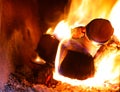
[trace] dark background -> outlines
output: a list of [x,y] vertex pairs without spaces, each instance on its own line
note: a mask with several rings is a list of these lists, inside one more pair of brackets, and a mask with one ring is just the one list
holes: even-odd
[[65,17],[66,14],[67,16],[68,10],[69,12],[70,2],[72,0],[38,0],[39,12],[40,19],[41,31],[44,32],[45,32],[49,27],[54,26],[61,20]]

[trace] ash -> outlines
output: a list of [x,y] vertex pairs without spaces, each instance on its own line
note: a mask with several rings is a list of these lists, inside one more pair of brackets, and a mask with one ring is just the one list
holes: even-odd
[[10,74],[8,81],[4,87],[4,90],[0,91],[1,92],[35,92],[35,91],[31,84],[26,81],[23,79],[18,79],[14,74]]
[[44,84],[32,84],[27,81],[23,78],[19,79],[19,78],[15,76],[17,75],[11,74],[10,74],[9,79],[7,83],[4,88],[4,90],[0,90],[0,92],[120,92],[120,89],[108,87],[97,88],[93,87],[73,86],[69,84],[60,82],[59,80],[58,83],[55,85],[48,86]]

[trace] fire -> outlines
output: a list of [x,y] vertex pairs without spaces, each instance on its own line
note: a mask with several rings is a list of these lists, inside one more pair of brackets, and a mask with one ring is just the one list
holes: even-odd
[[120,23],[118,19],[120,15],[120,12],[117,11],[120,9],[120,1],[118,0],[116,4],[115,3],[115,8],[114,6],[111,12],[110,17],[111,18],[109,18],[111,22],[114,27],[115,33],[114,31],[114,36],[115,34],[120,41],[120,35],[119,37],[120,31],[119,32],[120,28],[119,23],[120,25]]
[[73,79],[66,77],[63,76],[59,74],[58,69],[60,64],[59,60],[60,62],[60,51],[61,53],[60,49],[62,44],[62,42],[61,42],[58,48],[58,50],[56,58],[55,68],[54,77],[56,80],[60,80],[60,81],[68,83],[74,86],[77,85],[93,86],[99,86],[97,87],[103,86],[106,82],[114,84],[117,83],[119,84],[119,80],[120,82],[119,78],[120,62],[119,63],[120,59],[120,49],[119,51],[116,47],[116,49],[112,49],[109,51],[102,53],[102,57],[101,54],[99,58],[98,56],[95,60],[95,65],[97,69],[95,70],[97,70],[94,77],[93,78],[89,78],[86,80],[80,81],[82,80]]
[[109,3],[108,1],[100,0],[98,0],[100,1],[96,0],[94,2],[91,0],[72,0],[69,14],[68,15],[68,19],[67,19],[70,25],[72,25],[76,26],[80,24],[86,25],[86,23],[87,23],[91,20],[97,18],[103,18],[108,19],[110,15],[111,10],[116,2],[116,0],[109,0]]
[[[120,25],[119,27],[120,22],[118,21],[120,14],[119,10],[120,8],[120,1],[118,0],[112,0],[108,1],[102,0],[94,0],[96,1],[88,0],[73,0],[71,3],[70,11],[68,15],[67,19],[60,21],[56,27],[53,34],[61,41],[58,47],[57,56],[56,54],[55,64],[54,79],[71,84],[72,85],[78,85],[97,86],[102,86],[106,83],[117,84],[119,84],[120,80],[119,78],[120,76],[119,69],[120,71],[120,48],[119,50],[120,42],[120,36],[119,38],[120,32]],[[65,39],[70,39],[71,35],[70,31],[72,27],[83,25],[85,25],[91,20],[95,18],[104,18],[110,20],[113,26],[114,30],[114,35],[118,40],[118,46],[111,44],[114,46],[111,46],[110,50],[105,51],[96,58],[95,59],[95,64],[96,70],[95,74],[93,78],[89,78],[85,80],[81,80],[73,79],[66,77],[63,76],[59,74],[58,69],[61,62],[60,63],[61,56],[60,58],[61,52],[61,48],[62,44]]]
[[71,34],[70,32],[70,28],[67,22],[63,21],[62,21],[60,22],[59,22],[55,29],[53,34],[57,36],[56,37],[60,40],[64,39],[65,38],[70,38]]

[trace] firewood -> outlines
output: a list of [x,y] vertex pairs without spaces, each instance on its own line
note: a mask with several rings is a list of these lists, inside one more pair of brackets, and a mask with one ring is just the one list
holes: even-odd
[[86,32],[89,39],[100,43],[103,43],[109,40],[113,34],[114,30],[109,20],[98,18],[99,19],[95,19],[91,21],[91,22],[86,25]]
[[39,56],[45,60],[46,61],[50,63],[50,62],[53,63],[55,62],[53,62],[55,59],[55,57],[57,50],[59,42],[59,40],[58,40],[53,36],[48,34],[44,34],[41,38],[41,39],[39,43],[36,51],[38,52]]
[[62,62],[60,66],[59,72],[64,76],[76,79],[82,80],[87,79],[87,78],[93,76],[94,74],[94,70],[95,72],[94,67],[94,63],[93,58],[90,54],[83,52],[78,52],[70,50],[69,51],[68,49],[67,54]]
[[83,26],[80,26],[76,27],[71,30],[73,40],[74,39],[78,39],[84,36],[85,32],[85,27]]

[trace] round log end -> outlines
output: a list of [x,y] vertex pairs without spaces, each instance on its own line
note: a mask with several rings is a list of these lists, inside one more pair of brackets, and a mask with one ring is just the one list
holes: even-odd
[[89,39],[100,43],[103,43],[109,40],[113,34],[114,30],[109,20],[98,18],[99,19],[95,19],[91,21],[91,22],[86,25],[86,32]]
[[53,62],[55,58],[58,46],[59,42],[59,40],[58,40],[53,36],[48,34],[44,34],[41,38],[36,51],[38,52],[39,56],[45,60],[45,61],[49,62]]

